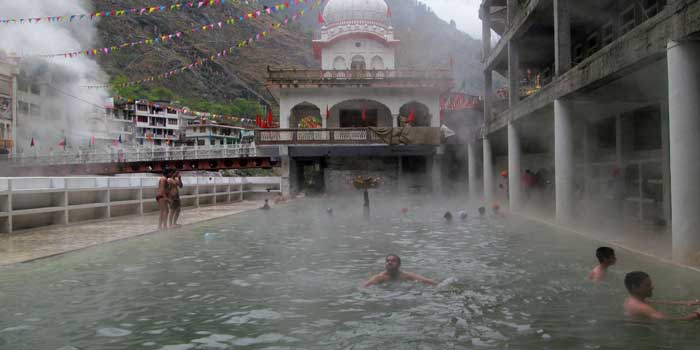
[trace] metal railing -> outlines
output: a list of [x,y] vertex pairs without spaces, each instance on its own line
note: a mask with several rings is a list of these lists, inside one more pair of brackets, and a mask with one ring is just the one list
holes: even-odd
[[22,155],[18,156],[1,158],[2,163],[8,163],[12,166],[53,165],[133,162],[208,159],[252,157],[256,156],[255,144],[234,144],[230,145],[210,146],[153,147],[131,147],[85,150],[75,150],[54,152],[49,154]]
[[333,129],[266,129],[256,130],[256,144],[356,144],[386,144],[376,133],[369,128],[337,128]]
[[452,72],[448,69],[420,70],[333,70],[308,69],[304,70],[288,69],[284,69],[278,70],[268,69],[268,80],[272,82],[294,80],[351,80],[355,79],[364,80],[390,80],[394,79],[411,80],[425,80],[429,81],[442,80],[452,80]]

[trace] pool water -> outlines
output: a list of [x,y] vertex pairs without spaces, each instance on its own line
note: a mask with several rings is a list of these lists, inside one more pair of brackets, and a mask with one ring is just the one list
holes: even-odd
[[[612,267],[606,283],[595,287],[585,277],[595,263],[594,252],[599,243],[523,221],[476,217],[474,207],[467,222],[456,221],[449,226],[441,218],[445,210],[459,211],[459,203],[424,204],[422,196],[395,200],[373,198],[371,222],[362,221],[362,193],[354,197],[339,199],[306,199],[267,211],[255,211],[190,226],[180,230],[148,235],[28,263],[0,269],[0,349],[8,349],[306,349],[471,349],[489,347],[500,349],[696,349],[700,322],[633,323],[623,320],[624,272],[641,269],[651,274],[658,298],[680,299],[700,297],[699,274],[618,249],[618,265]],[[364,288],[358,288],[372,273],[382,272],[384,255],[394,252],[402,257],[402,268],[446,283],[437,288],[409,282]],[[691,311],[683,307],[659,308],[675,315]],[[326,216],[325,207],[334,207],[334,217]],[[411,209],[405,217],[399,212],[402,206]]]

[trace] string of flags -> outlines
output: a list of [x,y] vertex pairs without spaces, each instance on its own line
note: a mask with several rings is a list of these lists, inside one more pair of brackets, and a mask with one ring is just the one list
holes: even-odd
[[[165,42],[180,38],[185,35],[204,32],[222,28],[224,24],[231,25],[248,20],[256,19],[265,13],[270,15],[277,12],[286,10],[290,8],[290,4],[288,1],[269,6],[263,6],[263,10],[254,11],[237,17],[232,17],[225,20],[205,25],[200,25],[192,26],[190,30],[180,31],[174,33],[161,35],[153,38],[115,45],[110,47],[96,48],[88,50],[49,54],[36,55],[39,57],[48,58],[64,57],[62,58],[71,58],[83,56],[93,56],[106,55],[125,48],[129,48],[144,45],[151,45]],[[293,0],[294,5],[306,3],[309,0]]]
[[[16,18],[0,18],[0,24],[26,24],[49,23],[74,23],[86,20],[93,20],[101,18],[130,16],[131,15],[141,16],[164,12],[171,12],[186,9],[197,9],[224,4],[228,0],[200,0],[196,1],[180,2],[172,4],[126,9],[103,11],[89,13],[54,16],[47,16]],[[247,4],[259,1],[257,0],[232,1],[234,2]]]
[[[294,21],[300,18],[306,13],[306,9],[302,9],[296,13],[290,18],[286,18],[281,22],[273,23],[268,29],[237,43],[233,46],[206,57],[201,57],[194,62],[161,74],[149,76],[138,80],[113,85],[109,84],[87,85],[82,87],[90,89],[93,88],[126,87],[169,78],[173,76],[204,65],[205,63],[221,59],[232,54],[234,50],[253,45],[253,43],[264,39],[275,30],[279,30],[283,26],[288,25],[289,21]],[[309,12],[322,4],[323,0],[317,0],[308,7]]]

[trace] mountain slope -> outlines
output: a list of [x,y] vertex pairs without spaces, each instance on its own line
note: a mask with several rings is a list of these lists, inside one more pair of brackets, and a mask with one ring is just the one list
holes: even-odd
[[[311,48],[312,32],[318,28],[315,9],[303,17],[251,46],[235,50],[232,55],[167,79],[148,83],[148,87],[165,86],[180,96],[191,99],[203,99],[226,104],[238,97],[271,101],[272,97],[264,86],[267,67],[319,68],[319,63],[313,57]],[[478,93],[483,85],[478,61],[479,43],[438,18],[426,8],[413,0],[386,0],[392,10],[392,19],[398,38],[402,41],[398,60],[399,68],[447,67],[449,54],[455,58],[456,88],[465,76],[470,93]],[[123,75],[132,80],[158,74],[192,63],[198,58],[205,57],[234,45],[268,28],[273,21],[273,17],[264,14],[257,19],[249,20],[209,31],[187,35],[163,44],[145,45],[125,49],[97,58],[102,68],[111,76]],[[187,30],[194,25],[202,26],[261,9],[263,4],[270,5],[276,1],[262,0],[253,5],[228,4],[195,10],[191,9],[147,16],[129,16],[104,19],[98,23],[99,46],[110,46]],[[110,9],[143,7],[147,3],[137,0],[115,0],[109,5]],[[275,20],[280,21],[285,15],[289,16],[308,5],[299,4],[286,11],[275,13]],[[92,0],[94,8],[105,8],[104,1]]]

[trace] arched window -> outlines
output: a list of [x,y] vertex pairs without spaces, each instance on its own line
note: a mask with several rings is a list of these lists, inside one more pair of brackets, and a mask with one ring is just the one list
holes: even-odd
[[372,58],[371,65],[371,69],[376,70],[382,70],[384,69],[384,65],[383,60],[380,56],[375,56]]
[[340,56],[337,56],[334,60],[333,65],[333,69],[336,70],[346,70],[347,68],[346,62],[344,57]]
[[351,69],[354,70],[365,70],[366,68],[364,57],[360,56],[361,55],[357,55],[352,58],[351,65]]

